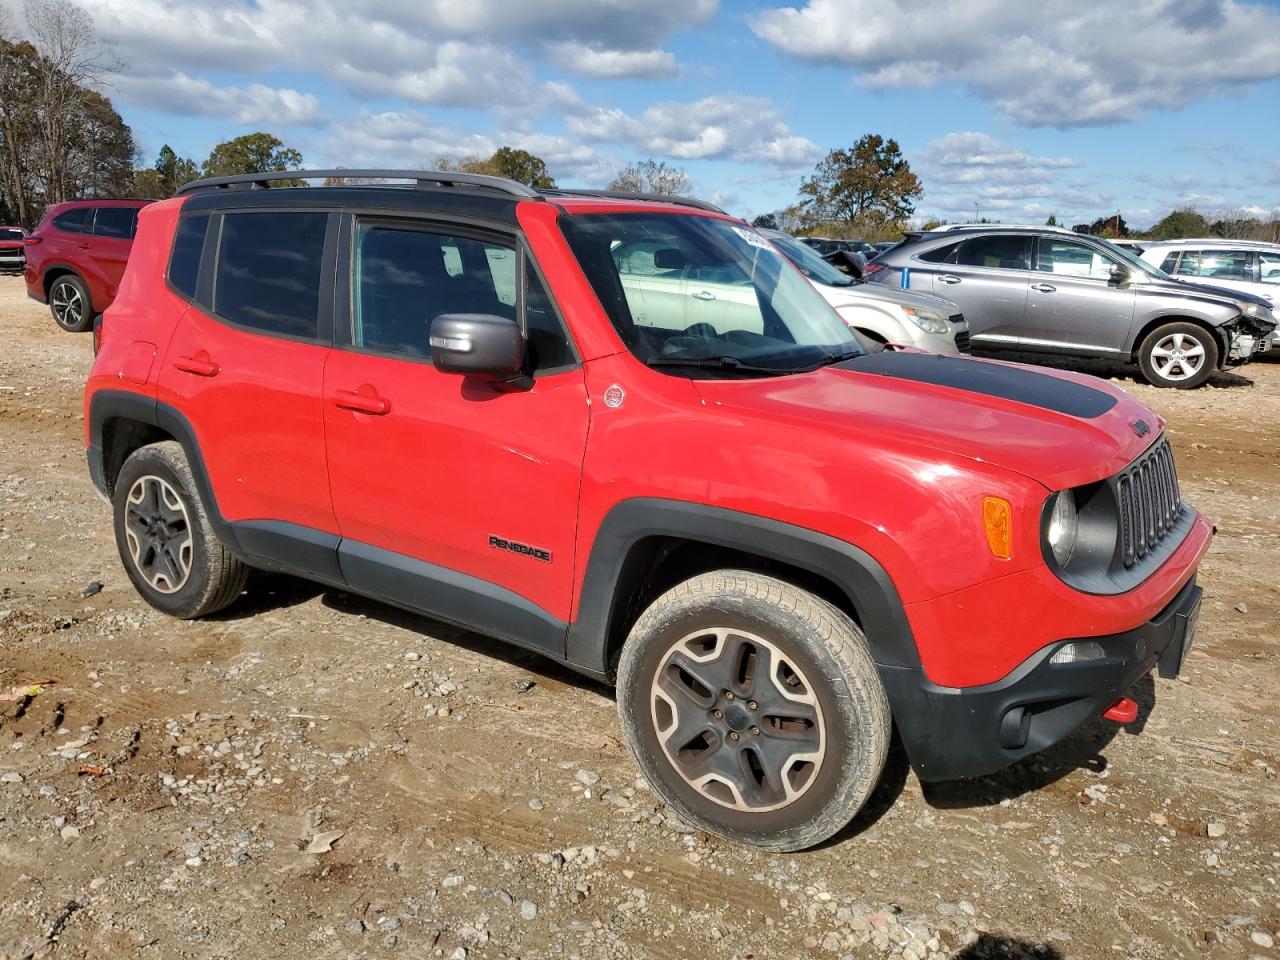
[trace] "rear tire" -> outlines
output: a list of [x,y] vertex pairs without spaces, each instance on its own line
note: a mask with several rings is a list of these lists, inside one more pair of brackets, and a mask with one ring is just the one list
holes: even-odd
[[48,302],[55,321],[63,330],[75,333],[88,331],[93,326],[94,314],[88,289],[80,278],[72,274],[65,274],[55,279],[49,289]]
[[649,783],[682,818],[707,832],[767,850],[790,851],[809,848],[833,836],[853,819],[875,787],[885,763],[891,728],[891,711],[863,634],[842,610],[784,581],[742,570],[723,570],[696,576],[662,595],[638,618],[621,651],[617,684],[619,713],[627,743]]
[[213,531],[181,444],[168,441],[141,447],[127,458],[114,485],[113,510],[116,543],[127,574],[142,598],[158,610],[181,619],[201,617],[225,608],[243,592],[249,568],[223,546]]
[[1158,327],[1143,340],[1138,352],[1139,365],[1144,378],[1153,386],[1180,389],[1192,389],[1204,383],[1218,367],[1219,345],[1214,335],[1204,328],[1189,322],[1174,322]]

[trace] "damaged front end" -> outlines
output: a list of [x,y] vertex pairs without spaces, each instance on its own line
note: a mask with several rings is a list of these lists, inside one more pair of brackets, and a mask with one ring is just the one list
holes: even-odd
[[1247,362],[1257,354],[1280,348],[1277,338],[1277,321],[1267,310],[1250,305],[1248,310],[1220,328],[1226,342],[1227,348],[1224,358],[1224,365],[1237,365]]

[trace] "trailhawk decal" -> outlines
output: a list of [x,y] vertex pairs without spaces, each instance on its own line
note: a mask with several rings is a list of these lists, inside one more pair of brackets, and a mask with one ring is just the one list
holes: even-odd
[[535,547],[516,541],[506,539],[491,534],[488,539],[489,545],[494,548],[529,557],[544,562],[551,562],[552,558],[551,552],[544,549]]

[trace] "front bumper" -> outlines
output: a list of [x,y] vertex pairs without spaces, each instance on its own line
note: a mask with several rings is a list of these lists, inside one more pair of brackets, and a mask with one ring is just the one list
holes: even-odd
[[1051,664],[1051,657],[1071,639],[1057,642],[1038,651],[1000,681],[976,687],[943,687],[930,683],[918,668],[879,666],[909,760],[921,780],[930,781],[976,777],[996,771],[1022,758],[1049,748],[1107,709],[1138,680],[1156,667],[1163,678],[1176,677],[1194,634],[1202,592],[1193,579],[1153,619],[1131,630],[1107,636],[1082,638],[1101,644],[1105,654],[1102,659],[1070,664]]

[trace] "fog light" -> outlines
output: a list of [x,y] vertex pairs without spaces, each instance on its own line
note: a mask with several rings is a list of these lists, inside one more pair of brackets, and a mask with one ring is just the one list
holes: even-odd
[[1095,641],[1076,641],[1065,645],[1055,652],[1049,662],[1054,665],[1059,665],[1091,661],[1105,657],[1105,652],[1100,644]]

